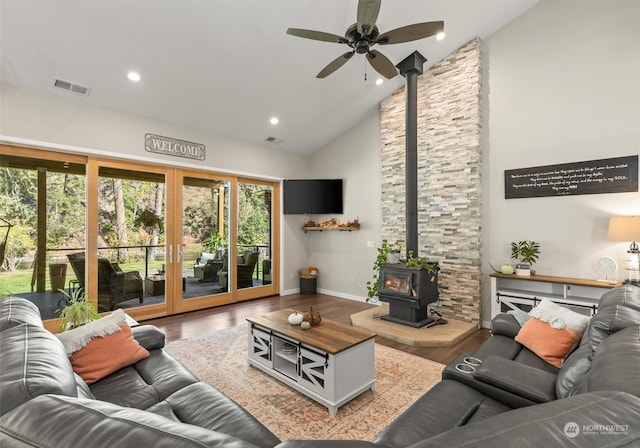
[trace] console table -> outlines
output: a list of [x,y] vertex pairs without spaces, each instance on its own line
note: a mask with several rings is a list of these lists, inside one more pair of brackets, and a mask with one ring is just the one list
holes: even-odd
[[583,313],[593,315],[597,310],[599,300],[605,289],[608,289],[623,285],[619,282],[605,282],[587,279],[534,275],[529,277],[503,274],[495,272],[490,274],[491,280],[492,317],[511,308],[518,308],[528,311],[540,301],[545,298]]
[[248,351],[248,364],[261,370],[317,402],[327,407],[331,416],[335,416],[339,407],[369,389],[374,390],[375,384],[374,355],[374,333],[352,327],[348,325],[324,319],[320,324],[304,331],[299,325],[289,325],[287,318],[294,310],[281,310],[249,318]]

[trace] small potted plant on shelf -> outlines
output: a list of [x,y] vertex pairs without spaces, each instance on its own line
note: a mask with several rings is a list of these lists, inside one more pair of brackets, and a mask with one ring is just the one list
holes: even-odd
[[88,301],[82,289],[77,289],[69,293],[62,289],[58,290],[66,297],[57,303],[63,302],[65,306],[58,310],[61,321],[61,332],[74,328],[79,327],[91,321],[102,318],[92,303]]
[[516,265],[516,275],[525,276],[529,276],[536,273],[531,271],[531,267],[538,259],[540,252],[540,244],[531,240],[525,240],[517,242],[511,242],[511,250],[512,248],[511,256],[512,258],[521,262]]

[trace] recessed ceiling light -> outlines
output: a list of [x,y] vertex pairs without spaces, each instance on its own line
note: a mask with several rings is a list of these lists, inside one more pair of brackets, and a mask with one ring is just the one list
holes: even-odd
[[141,77],[139,73],[135,72],[132,71],[127,74],[128,79],[132,81],[137,82],[141,80]]
[[376,86],[377,84],[378,86],[383,84],[383,82],[384,82],[382,78],[378,78],[375,82]]
[[270,119],[270,123],[273,125],[277,125],[279,123],[279,119],[275,116]]
[[444,32],[441,32],[436,35],[436,40],[443,40],[445,37],[446,36]]

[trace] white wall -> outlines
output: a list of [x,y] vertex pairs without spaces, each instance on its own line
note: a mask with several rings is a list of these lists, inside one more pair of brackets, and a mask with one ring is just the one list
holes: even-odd
[[[593,264],[601,256],[613,256],[622,267],[628,244],[607,241],[608,217],[615,215],[640,215],[640,193],[625,193],[504,200],[504,170],[640,154],[640,3],[635,0],[543,0],[522,16],[485,40],[483,49],[485,66],[484,141],[485,170],[483,178],[485,213],[484,298],[484,320],[489,319],[489,261],[495,265],[510,261],[510,242],[531,238],[541,243],[541,256],[534,268],[541,274],[585,278],[598,278]],[[615,278],[624,279],[626,274],[620,268]]]
[[[61,147],[91,154],[104,154],[109,156],[206,170],[223,171],[278,180],[283,178],[304,177],[309,173],[308,158],[277,149],[249,144],[154,120],[119,112],[114,110],[89,106],[80,99],[59,94],[34,94],[2,86],[0,90],[0,136],[41,142],[43,147]],[[177,157],[146,152],[144,148],[144,137],[147,132],[206,145],[206,160],[197,162]],[[293,231],[284,224],[283,229],[283,272],[307,265],[307,253],[300,249],[300,236],[297,230]],[[285,276],[282,291],[298,289],[298,279]]]
[[[324,148],[311,156],[312,177],[323,178],[344,178],[344,214],[333,216],[313,216],[314,220],[325,220],[334,217],[342,221],[352,220],[358,218],[361,225],[361,230],[352,232],[329,231],[304,233],[298,230],[303,235],[309,255],[309,264],[319,268],[318,288],[323,292],[352,299],[365,300],[367,295],[366,282],[372,278],[372,266],[377,254],[376,248],[380,246],[381,224],[381,209],[380,144],[379,111],[375,110],[359,124]],[[299,230],[308,217],[303,214],[297,218],[289,217],[289,222],[294,221]],[[368,247],[368,241],[374,242],[375,247]]]
[[[228,170],[240,173],[283,178],[295,173],[308,171],[306,157],[279,150],[276,146],[271,147],[254,145],[155,120],[89,105],[67,93],[36,94],[8,89],[4,85],[1,90],[0,111],[2,115],[0,134],[6,136],[26,138],[38,141],[73,146],[84,149],[103,151],[115,157],[123,156],[139,160],[146,159],[172,165],[191,164],[195,168]],[[144,147],[144,137],[146,133],[151,133],[203,144],[206,146],[206,160],[197,162],[178,157],[147,152]]]

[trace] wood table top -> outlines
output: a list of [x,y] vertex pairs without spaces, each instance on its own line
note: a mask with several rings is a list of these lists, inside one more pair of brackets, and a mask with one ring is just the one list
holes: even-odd
[[597,281],[599,280],[573,278],[569,277],[562,277],[539,275],[537,274],[529,276],[520,276],[513,274],[507,275],[493,271],[489,276],[497,278],[539,282],[562,284],[566,284],[578,286],[583,286],[605,288],[614,288],[622,285],[624,283],[615,281],[609,282]]
[[338,322],[322,318],[320,324],[312,326],[310,329],[304,330],[298,325],[289,324],[288,316],[297,310],[284,309],[265,314],[247,318],[249,322],[300,342],[304,344],[321,350],[334,355],[375,337],[375,333],[360,329]]

